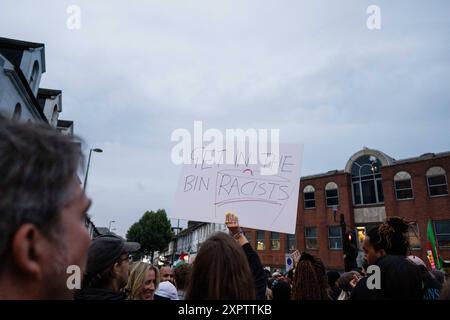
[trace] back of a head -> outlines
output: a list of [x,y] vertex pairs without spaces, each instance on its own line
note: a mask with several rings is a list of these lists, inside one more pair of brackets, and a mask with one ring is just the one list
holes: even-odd
[[359,273],[355,271],[349,271],[351,272],[346,272],[341,275],[337,281],[338,283],[338,287],[342,290],[349,292],[352,290],[351,281],[356,277],[358,277]]
[[176,286],[178,290],[186,290],[190,280],[191,272],[192,268],[190,264],[184,263],[174,268],[174,275]]
[[193,266],[190,283],[187,290],[186,297],[187,300],[242,300],[255,299],[255,289],[252,276],[248,262],[243,250],[232,237],[222,232],[217,232],[209,237],[206,241],[202,243],[194,261]]
[[332,287],[336,286],[336,282],[340,277],[340,276],[339,272],[335,271],[328,271],[327,274],[328,285],[331,287]]
[[273,284],[272,289],[273,300],[290,300],[291,298],[291,288],[288,282],[287,282],[283,280],[278,280],[280,281],[277,281]]
[[409,229],[408,225],[404,219],[399,217],[391,217],[385,222],[379,226],[378,230],[380,237],[380,244],[381,248],[385,250],[386,254],[395,255],[406,256],[408,252],[409,246],[409,239],[407,235]]
[[179,300],[176,287],[169,281],[164,281],[159,284],[159,285],[155,292],[154,296],[155,300]]
[[329,298],[327,290],[328,286],[327,279],[324,266],[320,259],[306,253],[302,253],[300,260],[296,268],[294,276],[294,282],[292,292],[292,300],[328,300]]

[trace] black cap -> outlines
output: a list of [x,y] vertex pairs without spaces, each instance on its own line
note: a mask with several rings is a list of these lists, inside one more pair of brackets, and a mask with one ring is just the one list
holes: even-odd
[[93,276],[101,272],[118,261],[121,255],[134,252],[140,249],[140,244],[136,242],[128,242],[117,236],[109,234],[111,235],[103,235],[95,238],[91,243],[88,252],[88,258],[86,272],[89,275]]

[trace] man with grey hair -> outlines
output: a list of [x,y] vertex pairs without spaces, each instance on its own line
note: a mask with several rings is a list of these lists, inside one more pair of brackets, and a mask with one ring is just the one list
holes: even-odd
[[90,240],[85,224],[86,214],[91,202],[86,196],[81,187],[77,176],[77,172],[82,161],[80,146],[72,138],[61,135],[49,127],[13,122],[0,117],[0,273],[0,299],[73,299],[73,291],[68,288],[68,267],[72,265],[79,266],[82,275],[86,264],[88,246]]

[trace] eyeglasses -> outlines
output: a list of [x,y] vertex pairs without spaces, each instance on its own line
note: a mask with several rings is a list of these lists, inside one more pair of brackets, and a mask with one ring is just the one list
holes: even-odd
[[128,261],[129,263],[133,262],[133,256],[128,254],[124,257],[123,258],[124,254],[119,258],[118,262],[120,263],[124,261]]

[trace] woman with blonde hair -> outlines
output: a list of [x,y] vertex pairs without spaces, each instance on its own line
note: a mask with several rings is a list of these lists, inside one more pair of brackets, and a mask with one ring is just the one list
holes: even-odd
[[128,300],[154,300],[154,293],[157,288],[159,284],[160,279],[159,275],[159,271],[154,265],[143,262],[138,262],[133,265],[130,273],[126,290],[128,293]]

